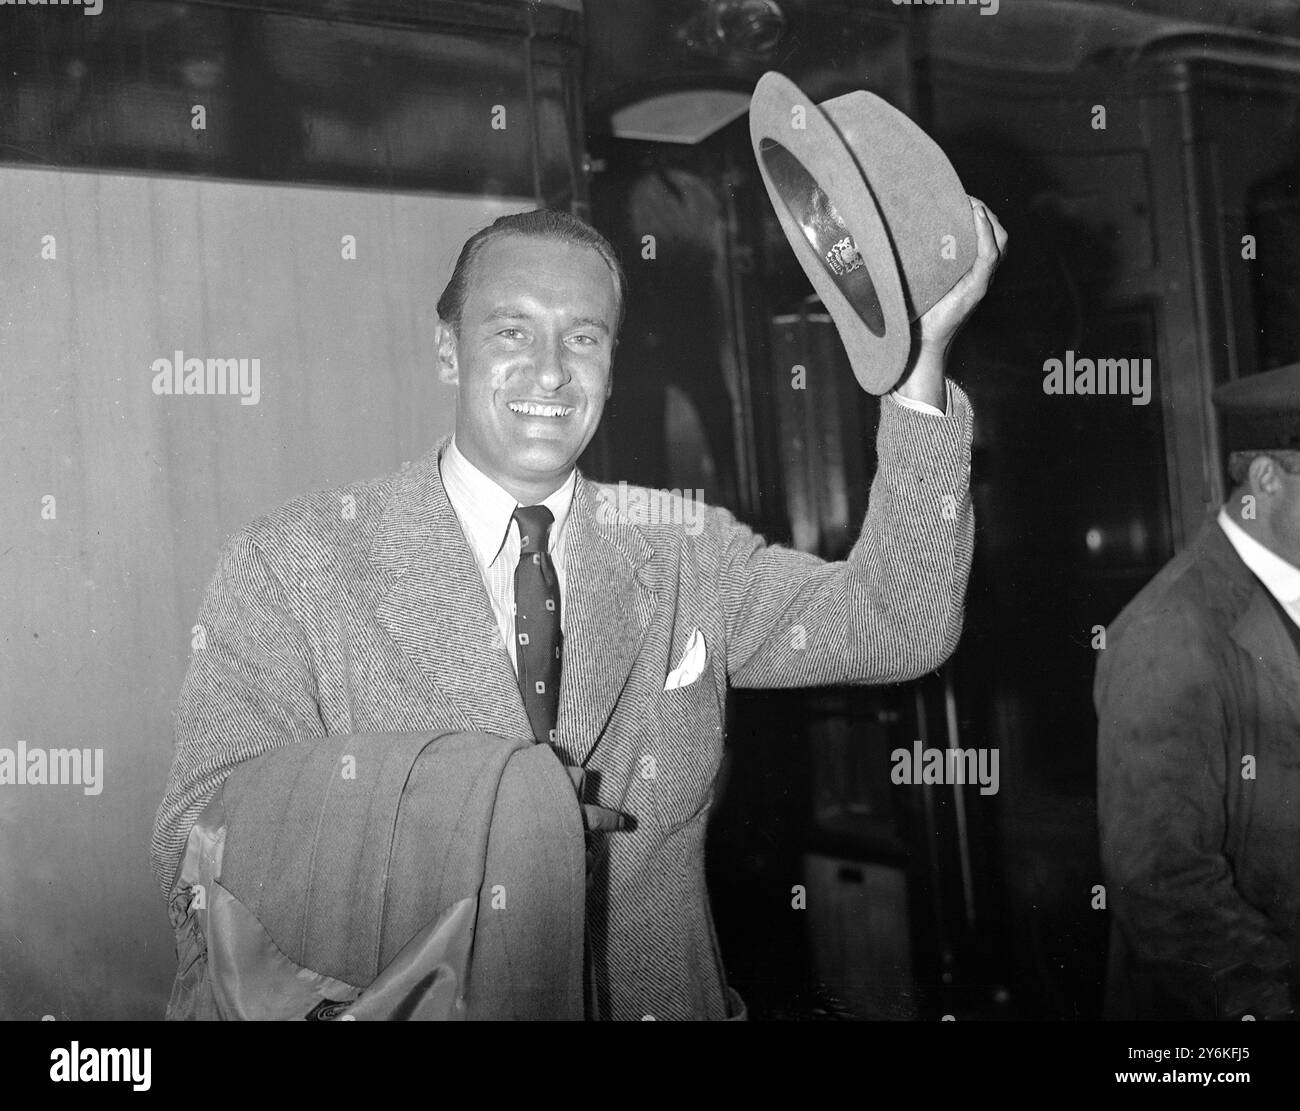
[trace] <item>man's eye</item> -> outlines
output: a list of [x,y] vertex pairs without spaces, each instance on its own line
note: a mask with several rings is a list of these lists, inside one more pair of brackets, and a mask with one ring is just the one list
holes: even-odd
[[523,337],[523,333],[520,329],[514,328],[507,328],[500,331],[498,334],[507,339],[517,339]]
[[590,344],[594,344],[598,342],[593,336],[579,334],[570,338],[574,342],[579,342],[585,345]]

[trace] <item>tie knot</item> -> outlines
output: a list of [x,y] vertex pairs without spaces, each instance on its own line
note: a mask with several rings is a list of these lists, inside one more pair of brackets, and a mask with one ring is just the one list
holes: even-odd
[[521,555],[543,553],[547,552],[547,542],[549,529],[554,519],[553,514],[544,504],[525,507],[518,507],[513,515],[519,526],[521,541]]

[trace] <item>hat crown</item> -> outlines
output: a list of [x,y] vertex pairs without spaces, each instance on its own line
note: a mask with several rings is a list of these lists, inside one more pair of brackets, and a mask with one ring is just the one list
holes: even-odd
[[820,107],[849,148],[880,211],[900,267],[910,318],[915,320],[941,299],[974,263],[977,253],[974,219],[964,186],[941,148],[907,116],[871,92],[857,91],[826,101]]
[[860,90],[813,105],[792,81],[773,71],[760,78],[750,105],[750,129],[755,155],[774,209],[805,273],[833,318],[862,388],[880,395],[896,385],[912,351],[910,323],[933,306],[975,262],[977,247],[973,214],[961,181],[938,146],[909,118],[876,95]]

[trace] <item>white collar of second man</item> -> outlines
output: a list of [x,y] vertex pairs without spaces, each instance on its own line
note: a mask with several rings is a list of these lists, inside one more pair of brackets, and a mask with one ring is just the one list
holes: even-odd
[[1300,597],[1300,570],[1272,551],[1249,534],[1221,507],[1218,517],[1218,523],[1242,560],[1270,592],[1284,605],[1294,604]]

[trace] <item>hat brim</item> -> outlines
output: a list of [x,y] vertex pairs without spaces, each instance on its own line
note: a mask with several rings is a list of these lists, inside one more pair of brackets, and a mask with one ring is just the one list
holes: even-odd
[[895,387],[905,368],[911,351],[911,328],[897,259],[884,219],[858,162],[832,121],[791,81],[775,72],[764,75],[757,84],[750,106],[751,141],[764,183],[783,230],[811,284],[835,322],[854,374],[863,389],[878,396]]

